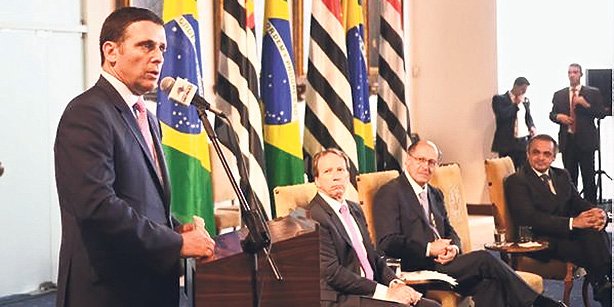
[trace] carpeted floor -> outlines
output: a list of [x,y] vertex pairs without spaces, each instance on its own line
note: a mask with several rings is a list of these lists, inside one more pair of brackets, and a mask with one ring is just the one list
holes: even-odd
[[[55,307],[55,290],[47,293],[31,295],[29,294],[21,294],[0,298],[0,306],[13,307]],[[550,297],[561,300],[563,291],[563,285],[562,281],[544,280],[545,294]],[[573,287],[571,297],[570,307],[579,307],[583,306],[581,294],[581,288],[582,284],[581,280],[576,280]],[[600,304],[592,300],[592,294],[589,287],[589,295],[591,299],[591,306],[597,307]],[[180,304],[181,307],[189,307],[188,304],[183,297]]]

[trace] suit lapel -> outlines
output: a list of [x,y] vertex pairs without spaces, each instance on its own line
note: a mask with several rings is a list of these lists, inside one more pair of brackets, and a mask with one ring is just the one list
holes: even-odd
[[407,205],[407,208],[415,214],[420,217],[424,224],[428,227],[429,223],[428,218],[425,214],[421,204],[418,198],[411,185],[406,177],[406,175],[402,173],[400,176],[400,180],[404,186],[403,190],[405,194],[404,200]]
[[[429,185],[428,189],[429,209],[431,213],[436,230],[437,229],[438,233],[441,237],[445,236],[443,225],[444,217],[443,210],[446,208],[442,208],[437,204],[443,203],[443,200],[440,200],[438,196],[434,193],[434,189]],[[430,216],[429,221],[430,223],[431,218]]]
[[[155,163],[148,148],[140,130],[136,119],[132,111],[125,102],[123,98],[107,80],[102,77],[101,76],[96,85],[102,88],[111,96],[110,99],[119,112],[122,119],[139,145],[144,156],[147,161],[148,167],[153,178],[157,184],[160,193],[166,200],[167,198],[166,193],[167,187],[165,183],[161,182],[159,177],[157,175]],[[159,145],[157,140],[154,136],[154,143],[159,155],[163,161],[163,157],[162,152],[158,150]],[[147,114],[150,127],[150,132],[152,123],[155,119],[151,116],[148,110]],[[152,135],[159,136],[157,132],[152,132]],[[165,178],[166,174],[162,174],[163,178]],[[161,163],[160,168],[163,168]]]
[[157,120],[152,115],[151,117],[148,113],[150,125],[153,125],[152,133],[154,145],[158,159],[159,166],[161,174],[160,174],[162,182],[161,182],[166,206],[168,212],[170,208],[170,184],[166,165],[162,146],[161,141],[160,129]]
[[349,234],[345,231],[345,227],[343,225],[341,221],[330,205],[318,194],[316,196],[318,202],[325,212],[328,214],[331,221],[334,225],[337,230],[346,243],[350,246],[352,246],[352,243],[350,239]]
[[369,234],[368,230],[362,221],[361,214],[356,210],[359,210],[358,205],[349,201],[346,201],[350,210],[350,213],[356,222],[358,226],[360,233],[364,243],[366,249],[366,243],[371,241],[370,240]]

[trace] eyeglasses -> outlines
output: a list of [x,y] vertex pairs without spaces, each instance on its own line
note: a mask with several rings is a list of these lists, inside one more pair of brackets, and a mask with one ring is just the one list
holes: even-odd
[[430,168],[434,168],[438,166],[440,162],[434,159],[429,159],[422,157],[416,157],[410,154],[409,155],[409,156],[416,160],[419,164],[424,165],[426,165]]

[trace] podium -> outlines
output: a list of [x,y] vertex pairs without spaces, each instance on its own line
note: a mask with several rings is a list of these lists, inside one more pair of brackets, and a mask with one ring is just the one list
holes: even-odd
[[262,251],[255,255],[242,252],[240,242],[247,234],[245,229],[215,237],[216,245],[214,257],[196,261],[186,277],[187,281],[192,280],[192,302],[195,307],[232,306],[255,306],[258,298],[261,306],[320,306],[319,245],[319,226],[314,221],[301,217],[288,216],[267,222],[270,229],[272,245],[270,253],[280,270],[283,280],[277,281]]

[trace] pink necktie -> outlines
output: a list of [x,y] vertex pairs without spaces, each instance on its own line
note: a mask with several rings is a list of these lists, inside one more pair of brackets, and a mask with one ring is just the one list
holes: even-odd
[[345,222],[349,230],[352,244],[353,248],[357,255],[367,279],[373,280],[373,271],[368,259],[367,253],[364,245],[360,239],[359,234],[353,225],[354,225],[352,216],[350,215],[349,210],[347,204],[343,203],[340,209],[341,215]]
[[144,102],[140,96],[135,105],[137,112],[137,122],[140,130],[144,138],[151,155],[155,163],[157,175],[160,176],[160,170],[158,161],[154,145],[153,138],[149,126],[147,112]]

